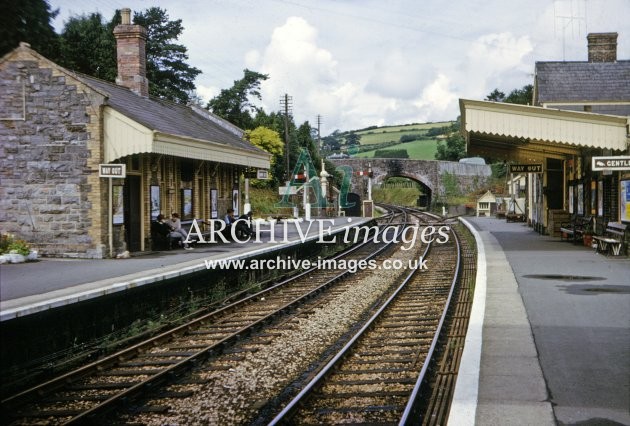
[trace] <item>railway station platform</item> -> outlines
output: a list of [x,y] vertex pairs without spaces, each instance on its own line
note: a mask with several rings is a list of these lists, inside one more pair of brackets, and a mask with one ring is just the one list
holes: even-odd
[[594,250],[552,237],[542,236],[523,223],[508,223],[504,220],[480,217],[462,219],[473,231],[478,243],[478,269],[472,313],[449,419],[449,425],[630,425],[630,258],[599,255]]
[[[339,217],[335,218],[315,218],[309,230],[308,222],[292,222],[286,225],[287,233],[284,222],[274,224],[274,242],[271,242],[270,232],[261,232],[260,242],[251,241],[243,244],[234,242],[211,244],[196,244],[194,251],[179,249],[138,254],[126,259],[94,259],[43,258],[35,262],[0,265],[0,321],[8,320],[133,288],[152,284],[163,280],[187,275],[207,268],[206,261],[246,259],[260,254],[283,249],[320,238],[322,232],[326,237],[329,227],[332,233],[341,232],[343,238],[344,228],[363,225],[372,219],[357,217]],[[270,230],[269,225],[263,224],[261,229]],[[299,232],[294,223],[301,225]],[[321,226],[317,219],[322,219]]]

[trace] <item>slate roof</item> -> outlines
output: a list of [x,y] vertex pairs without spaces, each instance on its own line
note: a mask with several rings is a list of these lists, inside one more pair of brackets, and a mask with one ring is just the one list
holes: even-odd
[[89,86],[108,97],[107,104],[115,110],[150,129],[168,134],[204,140],[239,148],[261,154],[267,154],[266,152],[243,140],[234,131],[241,132],[241,130],[227,122],[215,116],[212,119],[197,112],[190,107],[154,97],[141,97],[125,87],[85,75],[77,75],[77,77]]
[[536,62],[537,103],[562,102],[576,103],[592,101],[607,102],[630,101],[630,60],[624,60],[615,62],[599,62],[595,63],[583,62]]

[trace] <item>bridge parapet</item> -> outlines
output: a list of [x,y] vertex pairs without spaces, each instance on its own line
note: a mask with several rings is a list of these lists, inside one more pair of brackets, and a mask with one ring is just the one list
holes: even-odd
[[349,166],[353,173],[350,191],[358,194],[363,198],[367,192],[367,178],[359,174],[360,171],[367,171],[370,167],[373,177],[372,184],[380,184],[390,177],[405,177],[420,183],[430,195],[433,194],[433,199],[437,196],[444,195],[446,190],[445,185],[452,181],[443,179],[448,175],[453,176],[458,187],[463,193],[475,191],[486,184],[491,174],[491,169],[489,165],[482,165],[436,160],[421,160],[378,158],[373,159],[348,158],[350,159],[339,159],[329,160],[336,166]]

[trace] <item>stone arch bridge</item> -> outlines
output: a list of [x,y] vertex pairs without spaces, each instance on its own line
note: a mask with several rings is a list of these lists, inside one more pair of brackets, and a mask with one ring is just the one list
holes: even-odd
[[358,195],[360,199],[367,199],[367,177],[360,173],[372,169],[372,184],[377,185],[383,183],[390,177],[404,177],[419,183],[428,196],[427,205],[444,195],[447,189],[445,185],[456,183],[462,193],[472,192],[478,190],[486,184],[491,174],[491,169],[489,165],[483,165],[444,161],[377,158],[369,159],[350,158],[329,160],[337,167],[348,166],[352,169],[352,179],[350,192]]

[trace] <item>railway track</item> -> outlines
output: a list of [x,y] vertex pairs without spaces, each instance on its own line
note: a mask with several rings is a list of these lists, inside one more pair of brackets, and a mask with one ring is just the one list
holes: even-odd
[[[391,308],[380,308],[384,299],[401,300],[394,317],[362,328],[368,330],[381,330],[382,334],[372,336],[372,347],[362,352],[364,370],[373,376],[367,380],[346,372],[344,380],[357,382],[372,380],[363,384],[366,406],[356,403],[356,410],[380,420],[398,417],[404,392],[411,401],[424,380],[411,380],[418,371],[405,373],[402,366],[394,366],[396,359],[412,358],[414,369],[425,372],[438,335],[432,329],[438,315],[438,323],[444,323],[443,307],[446,290],[435,283],[420,287],[420,277],[427,275],[443,275],[453,269],[443,261],[453,249],[447,243],[432,247],[430,257],[437,257],[441,261],[430,261],[430,274],[420,273],[407,277],[407,283],[390,298],[387,292],[399,286],[388,285],[383,271],[363,274],[346,271],[306,271],[294,279],[281,282],[265,290],[140,344],[2,402],[3,411],[14,415],[3,420],[3,424],[252,424],[268,424],[312,377],[319,374],[325,364],[352,338],[352,334],[372,315],[354,314],[347,319],[330,314],[331,309],[342,311],[355,303],[359,312],[388,312]],[[354,249],[352,253],[342,253],[336,259],[395,258],[399,254],[378,243],[379,254],[375,254],[376,247],[371,243]],[[324,401],[325,409],[317,414],[334,423],[337,416],[350,415],[352,407],[334,407],[334,398]],[[404,351],[395,356],[396,349],[385,340],[407,328],[409,336],[399,339]],[[291,410],[291,419],[282,415],[275,422],[289,424],[302,422],[301,411]],[[388,388],[402,386],[395,403],[386,401]],[[388,216],[390,223],[408,223],[412,220],[398,214]],[[384,367],[365,368],[380,358],[387,360]],[[392,405],[398,407],[391,416],[380,408]],[[284,352],[285,358],[274,357],[273,350]],[[370,291],[384,295],[368,300]],[[317,385],[317,398],[327,388]],[[423,215],[421,222],[437,220]],[[307,406],[301,401],[294,405],[301,408]],[[333,336],[326,342],[322,335]],[[373,390],[378,386],[385,386],[384,390]],[[407,252],[406,257],[419,257]],[[373,401],[368,403],[370,393]]]
[[459,272],[460,264],[459,245],[454,233],[448,244],[432,245],[431,250],[431,275],[413,270],[396,291],[381,308],[351,340],[287,406],[272,420],[271,424],[302,424],[306,425],[352,423],[381,424],[406,424],[419,416],[418,395],[438,340]]
[[[3,424],[79,424],[87,422],[149,390],[182,374],[209,357],[223,352],[236,342],[282,315],[294,309],[351,274],[350,270],[323,270],[314,268],[259,292],[153,338],[13,396],[2,401]],[[392,244],[367,242],[337,256],[334,260],[349,259],[370,259],[387,249]],[[169,392],[169,397],[185,397],[187,393]],[[389,221],[394,220],[401,215],[390,215]]]

